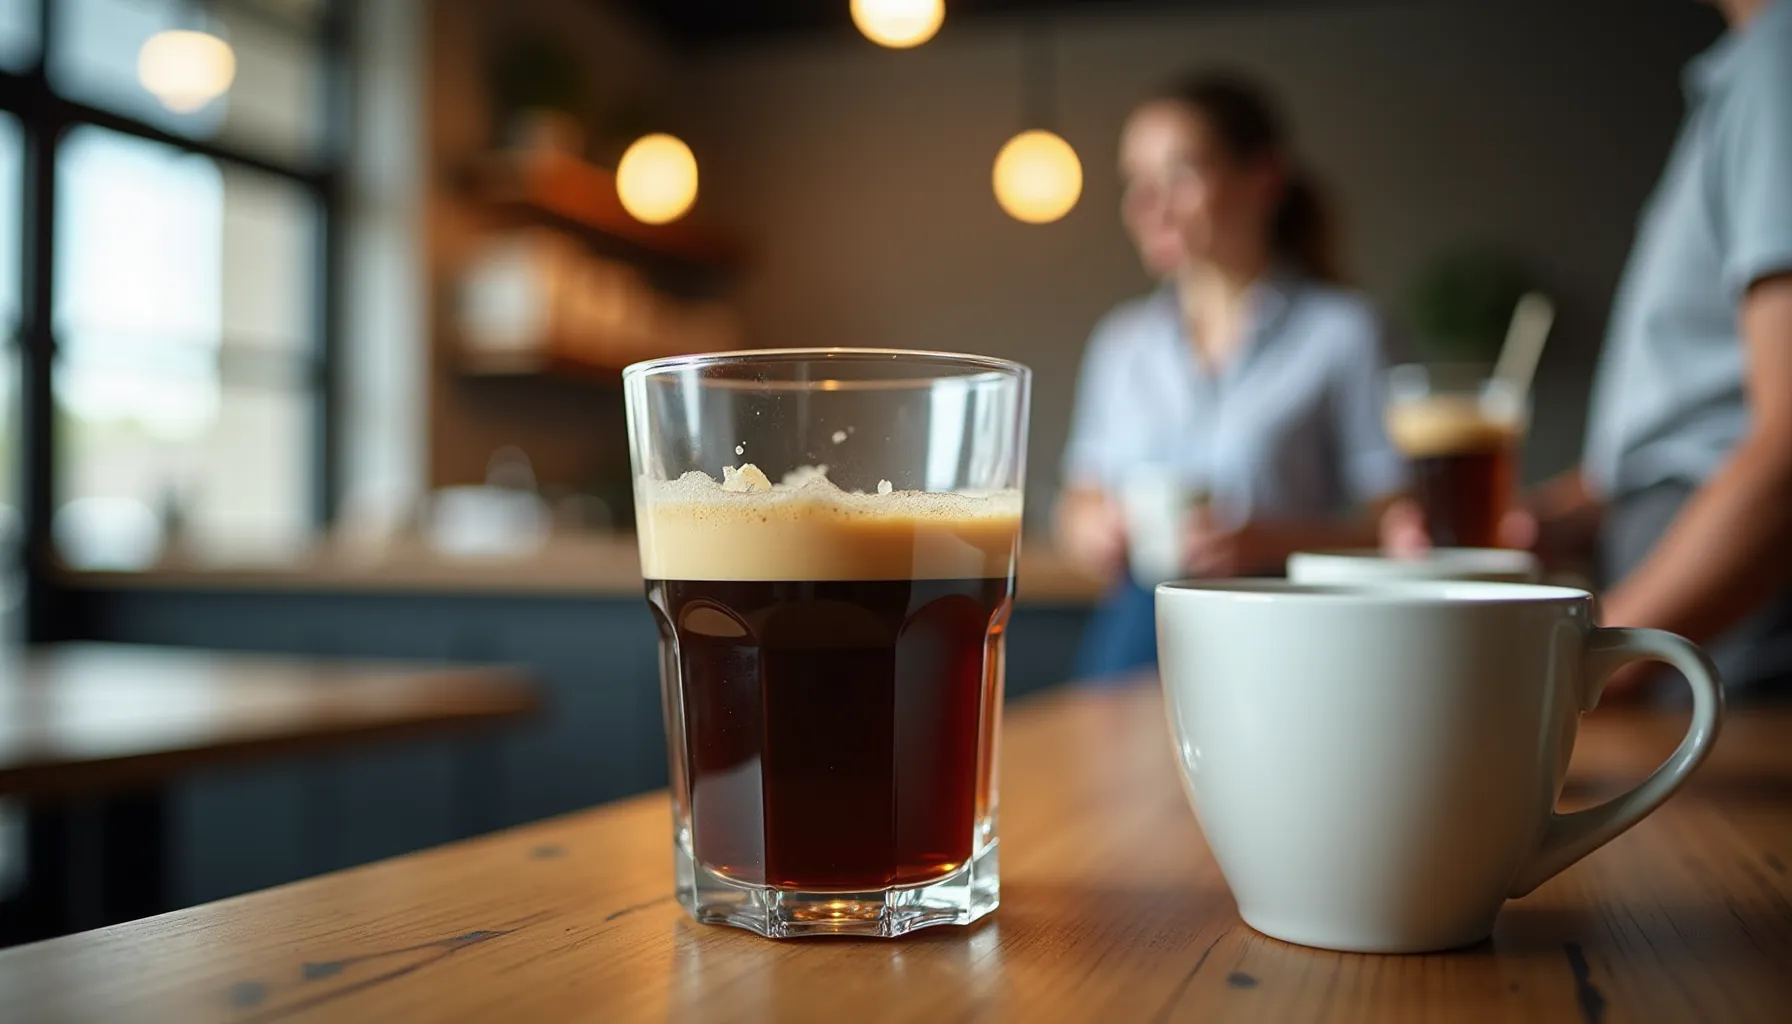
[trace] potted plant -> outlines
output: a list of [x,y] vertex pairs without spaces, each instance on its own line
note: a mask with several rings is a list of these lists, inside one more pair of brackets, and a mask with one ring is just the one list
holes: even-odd
[[1518,299],[1533,287],[1533,281],[1520,262],[1507,253],[1491,246],[1463,246],[1434,257],[1415,277],[1406,300],[1409,325],[1417,353],[1428,362],[1445,363],[1490,364],[1497,358]]
[[584,154],[585,128],[581,115],[588,103],[586,78],[576,57],[557,42],[539,37],[515,37],[499,45],[492,55],[489,73],[498,137],[508,147],[528,151],[549,150],[575,156]]

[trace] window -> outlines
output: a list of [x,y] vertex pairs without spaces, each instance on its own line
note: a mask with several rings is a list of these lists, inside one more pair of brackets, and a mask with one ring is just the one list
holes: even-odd
[[39,12],[36,0],[0,0],[0,68],[15,71],[27,70],[35,60],[38,50],[38,30]]
[[302,545],[308,537],[311,502],[309,413],[316,200],[288,182],[250,171],[223,168],[211,158],[99,128],[78,126],[65,138],[58,154],[57,278],[55,395],[58,423],[56,538],[65,561],[81,567],[130,568],[154,561],[166,542],[181,542],[186,556],[229,560],[277,558]]
[[[32,0],[0,0],[0,327],[8,338],[0,373],[0,539],[12,508],[23,532],[73,568],[137,569],[167,558],[235,562],[288,558],[312,539],[329,495],[327,365],[335,273],[329,243],[340,210],[326,89],[343,44],[335,2],[319,0],[53,0],[46,19]],[[138,78],[138,54],[157,33],[196,29],[226,41],[236,72],[227,92],[197,105],[159,100]],[[38,413],[36,429],[20,429],[20,396],[38,396]],[[25,301],[47,273],[49,308]]]

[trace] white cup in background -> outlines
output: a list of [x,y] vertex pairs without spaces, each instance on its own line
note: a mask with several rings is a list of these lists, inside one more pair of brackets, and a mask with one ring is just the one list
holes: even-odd
[[1184,533],[1189,515],[1198,496],[1176,473],[1164,467],[1148,467],[1131,471],[1123,482],[1120,497],[1127,530],[1129,571],[1136,582],[1146,587],[1184,575]]
[[1374,549],[1345,549],[1294,553],[1287,562],[1287,576],[1291,582],[1310,584],[1363,584],[1428,580],[1473,580],[1495,582],[1528,583],[1540,580],[1541,566],[1535,556],[1526,551],[1494,548],[1438,548],[1421,557],[1393,557]]
[[[1265,935],[1304,945],[1364,952],[1421,952],[1467,945],[1488,937],[1504,900],[1524,894],[1632,826],[1666,799],[1707,755],[1716,739],[1723,699],[1715,668],[1691,642],[1661,631],[1594,627],[1590,594],[1567,588],[1484,582],[1431,582],[1319,588],[1278,581],[1235,580],[1163,584],[1156,591],[1160,670],[1180,769],[1203,832],[1246,922]],[[1582,712],[1593,707],[1613,670],[1639,659],[1665,660],[1692,681],[1692,726],[1673,755],[1639,786],[1602,805],[1565,815],[1555,811]]]

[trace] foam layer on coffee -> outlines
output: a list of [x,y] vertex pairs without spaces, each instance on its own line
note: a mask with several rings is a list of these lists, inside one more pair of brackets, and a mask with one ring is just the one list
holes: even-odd
[[1396,405],[1390,409],[1388,417],[1389,435],[1395,446],[1411,458],[1423,458],[1462,453],[1488,452],[1515,445],[1522,432],[1522,425],[1515,416],[1500,416],[1472,398],[1441,397]]
[[637,480],[637,526],[644,577],[651,579],[731,581],[945,579],[991,578],[1009,575],[1016,555],[1023,503],[1019,490],[969,494],[893,490],[885,481],[875,493],[848,492],[827,481],[824,467],[805,467],[773,485],[755,465],[727,468],[722,483],[698,471],[671,481]]

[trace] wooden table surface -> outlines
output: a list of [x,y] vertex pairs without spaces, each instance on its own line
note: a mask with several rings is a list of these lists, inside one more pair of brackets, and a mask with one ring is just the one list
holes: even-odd
[[[976,928],[931,930],[900,941],[830,939],[778,942],[689,921],[671,899],[668,808],[660,793],[534,826],[174,914],[0,953],[0,1017],[19,1020],[342,1021],[454,1020],[1011,1021],[1789,1021],[1792,1006],[1792,715],[1738,713],[1691,786],[1628,834],[1505,910],[1490,943],[1424,957],[1344,955],[1292,946],[1257,935],[1241,922],[1178,786],[1155,689],[1054,693],[1010,712],[1003,778],[1003,907]],[[1667,752],[1681,731],[1674,718],[1603,712],[1587,719],[1569,797],[1583,802],[1625,785]]]
[[517,716],[535,710],[540,699],[534,686],[516,672],[491,668],[428,668],[108,644],[79,644],[15,650],[0,657],[0,794],[37,799],[106,791],[121,786],[150,787],[194,766],[226,760],[307,752],[338,743],[380,740]]

